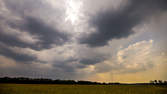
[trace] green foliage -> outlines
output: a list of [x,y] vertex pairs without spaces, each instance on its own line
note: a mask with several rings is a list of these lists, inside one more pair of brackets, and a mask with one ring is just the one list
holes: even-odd
[[166,85],[162,86],[164,85],[159,86],[161,85],[66,85],[42,84],[0,84],[0,94],[167,94],[167,87]]

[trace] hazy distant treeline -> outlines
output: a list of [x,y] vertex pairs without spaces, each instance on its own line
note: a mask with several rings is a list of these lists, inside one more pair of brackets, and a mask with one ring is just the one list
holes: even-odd
[[[60,79],[54,80],[50,79],[38,78],[33,78],[17,77],[13,78],[7,77],[4,77],[0,78],[0,83],[11,83],[26,84],[72,84],[87,85],[120,85],[124,83],[103,83],[97,82],[87,81],[83,81],[67,80],[58,80]],[[150,81],[150,83],[139,83],[137,84],[145,85],[149,84],[162,85],[167,85],[167,81],[155,80],[154,81]]]
[[0,78],[0,83],[16,83],[31,84],[87,84],[85,85],[90,84],[96,84],[94,85],[99,84],[107,84],[105,83],[94,82],[88,81],[82,81],[68,80],[58,80],[60,79],[54,80],[50,79],[38,78],[32,78],[18,77],[14,78],[6,77],[2,77],[4,78]]

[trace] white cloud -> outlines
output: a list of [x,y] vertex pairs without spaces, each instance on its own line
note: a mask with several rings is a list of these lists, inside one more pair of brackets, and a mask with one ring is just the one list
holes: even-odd
[[108,58],[102,62],[98,64],[95,65],[96,72],[99,73],[107,72],[120,73],[131,73],[135,72],[142,71],[146,70],[152,67],[153,67],[154,63],[155,63],[152,59],[153,55],[154,57],[153,46],[153,40],[149,40],[149,41],[144,40],[130,45],[126,48],[123,48],[119,49],[115,55],[113,53],[112,56],[109,58]]
[[67,60],[75,58],[76,53],[74,51],[74,47],[71,46],[74,46],[70,44],[66,44],[62,46],[58,46],[54,45],[52,48],[48,49],[44,49],[39,51],[31,49],[32,48],[28,48],[12,47],[8,47],[9,49],[18,54],[21,54],[31,56],[38,58],[36,59],[42,62],[51,63],[49,64],[62,62],[65,61],[69,61]]
[[54,46],[54,47],[50,49],[46,49],[38,52],[38,54],[37,58],[42,61],[51,62],[55,62],[56,64],[56,60],[58,62],[62,61],[66,61],[67,60],[74,57],[75,54],[73,48],[72,49],[71,45],[66,44],[62,46]]
[[130,45],[126,48],[122,49],[119,51],[118,50],[117,56],[117,60],[119,64],[123,65],[124,68],[128,70],[133,70],[131,71],[135,70],[148,69],[146,68],[151,67],[152,61],[151,59],[153,54],[152,51],[153,40],[149,40],[151,41],[144,41],[138,42],[134,44]]

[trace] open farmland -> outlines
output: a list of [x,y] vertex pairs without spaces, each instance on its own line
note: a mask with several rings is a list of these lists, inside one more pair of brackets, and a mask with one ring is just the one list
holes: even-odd
[[0,84],[0,94],[167,94],[167,86],[153,85],[64,85],[46,84]]

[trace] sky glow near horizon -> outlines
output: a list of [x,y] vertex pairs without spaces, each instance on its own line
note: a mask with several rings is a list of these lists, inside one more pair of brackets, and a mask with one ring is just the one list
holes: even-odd
[[6,76],[17,77],[34,77],[58,79],[63,79],[86,80],[105,82],[147,82],[151,80],[167,80],[167,45],[166,41],[167,29],[167,0],[91,0],[0,0],[0,77]]

